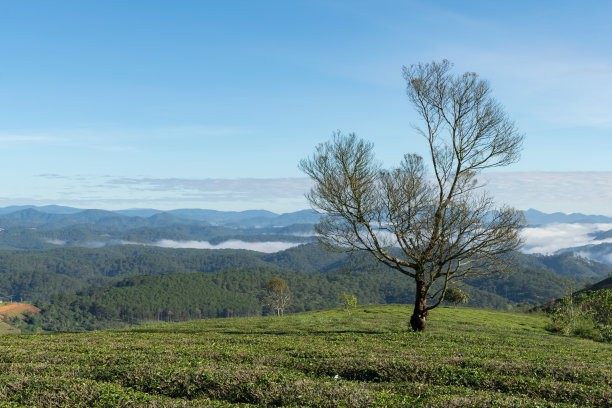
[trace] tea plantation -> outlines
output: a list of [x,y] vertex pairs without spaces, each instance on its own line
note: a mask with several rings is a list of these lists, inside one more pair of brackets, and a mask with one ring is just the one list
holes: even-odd
[[508,407],[539,407],[608,406],[612,400],[612,345],[546,332],[547,319],[542,316],[507,313],[475,309],[444,307],[432,311],[426,333],[408,332],[409,305],[359,307],[350,314],[343,309],[287,315],[283,317],[216,319],[141,327],[130,330],[30,335],[6,335],[0,337],[0,407],[36,406],[41,407],[78,406],[111,407],[245,407],[249,406],[374,407],[418,406],[431,407],[493,406]]

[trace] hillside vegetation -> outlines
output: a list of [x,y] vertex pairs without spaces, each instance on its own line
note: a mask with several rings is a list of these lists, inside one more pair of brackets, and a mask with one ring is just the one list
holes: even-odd
[[[182,321],[206,317],[255,316],[273,312],[263,302],[266,283],[276,276],[281,277],[287,281],[292,293],[290,302],[285,311],[291,313],[332,308],[339,305],[338,296],[346,292],[353,294],[364,304],[409,303],[413,301],[414,284],[402,275],[388,270],[375,271],[355,270],[348,273],[341,271],[331,271],[327,273],[301,273],[287,270],[246,268],[210,273],[173,274],[128,277],[109,287],[93,287],[80,295],[61,295],[53,297],[50,304],[40,304],[44,312],[31,322],[38,329],[58,331],[74,331],[121,327],[129,323],[152,321]],[[503,308],[509,306],[509,301],[499,296],[470,287],[470,295],[473,303],[492,308]]]
[[[0,295],[34,301],[48,301],[54,293],[74,293],[91,285],[105,285],[134,275],[159,275],[172,273],[217,272],[238,268],[265,269],[272,271],[287,270],[304,273],[348,272],[357,269],[370,271],[376,273],[385,269],[363,259],[349,260],[345,254],[328,252],[317,244],[306,244],[273,254],[267,254],[253,251],[221,249],[175,249],[128,245],[93,249],[87,248],[62,248],[22,251],[0,251]],[[511,300],[517,302],[543,302],[560,295],[559,290],[572,279],[574,288],[580,288],[587,284],[599,281],[611,271],[610,267],[594,262],[564,254],[549,257],[529,255],[521,255],[517,270],[522,276],[504,275],[493,281],[474,280],[473,286],[505,297],[511,291],[513,286],[521,286]],[[539,293],[532,292],[536,287]]]
[[540,407],[607,406],[612,397],[612,345],[552,334],[544,330],[547,320],[539,316],[460,308],[441,307],[431,315],[429,333],[414,333],[408,330],[408,306],[360,306],[350,315],[341,309],[273,317],[215,319],[144,327],[132,330],[63,334],[0,337],[3,363],[0,367],[0,406],[93,406],[102,407],[143,406],[174,407],[227,406],[394,407],[398,406],[449,407],[477,406]]
[[[345,292],[355,295],[361,304],[414,303],[414,283],[396,271],[378,265],[367,258],[350,258],[345,254],[328,252],[316,244],[307,244],[271,254],[242,250],[218,250],[174,249],[129,245],[93,249],[72,247],[24,251],[0,251],[0,294],[3,298],[21,299],[32,302],[43,311],[39,316],[24,319],[25,331],[51,330],[74,331],[124,327],[129,324],[150,321],[180,321],[204,317],[251,316],[269,313],[261,302],[266,282],[276,275],[288,281],[293,298],[286,311],[290,313],[336,307],[338,303],[338,296]],[[525,304],[542,303],[566,295],[571,288],[578,289],[598,281],[610,271],[608,266],[564,254],[548,257],[521,254],[514,273],[495,277],[467,280],[461,286],[470,296],[469,306],[510,310]]]

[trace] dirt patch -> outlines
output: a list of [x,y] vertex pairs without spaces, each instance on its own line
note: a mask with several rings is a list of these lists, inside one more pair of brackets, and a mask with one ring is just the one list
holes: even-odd
[[41,311],[40,309],[30,304],[22,303],[13,303],[8,305],[0,306],[0,319],[3,319],[7,317],[13,317],[17,316],[21,317],[25,315],[27,312],[35,314]]

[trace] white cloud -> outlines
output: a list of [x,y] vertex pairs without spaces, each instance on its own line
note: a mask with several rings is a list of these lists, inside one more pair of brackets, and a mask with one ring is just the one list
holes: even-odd
[[259,196],[280,195],[285,196],[305,193],[312,184],[310,178],[254,178],[220,179],[209,178],[205,179],[173,178],[116,178],[107,182],[111,185],[118,185],[142,191],[188,191],[215,197],[224,197],[235,198],[249,196]]
[[216,245],[211,244],[206,241],[177,241],[164,239],[156,242],[150,245],[168,248],[181,248],[204,249],[242,249],[268,253],[272,253],[281,251],[300,245],[300,243],[280,242],[273,241],[265,242],[248,242],[237,240],[229,240]]
[[62,246],[66,244],[68,242],[64,240],[54,239],[45,239],[44,241],[50,244],[55,245]]
[[[91,241],[77,245],[88,248],[101,248],[116,245],[131,245],[154,246],[165,248],[184,249],[241,249],[267,253],[273,253],[285,250],[300,245],[300,243],[273,241],[249,242],[238,240],[230,240],[216,244],[211,244],[206,241],[180,241],[164,239],[151,243],[145,243],[121,240],[117,241],[105,242]],[[45,242],[55,245],[64,246],[68,241],[54,239],[45,239]]]
[[612,200],[612,172],[554,172],[533,171],[529,172],[505,172],[487,173],[480,176],[495,199],[522,209],[534,208],[544,212],[580,212],[588,214],[611,215],[612,209],[609,204]]
[[551,254],[560,249],[583,246],[591,244],[612,243],[612,239],[594,241],[591,233],[602,231],[607,231],[612,229],[612,224],[582,224],[576,223],[572,224],[560,223],[554,223],[543,226],[526,228],[522,230],[522,235],[525,241],[523,252],[528,253],[534,253]]

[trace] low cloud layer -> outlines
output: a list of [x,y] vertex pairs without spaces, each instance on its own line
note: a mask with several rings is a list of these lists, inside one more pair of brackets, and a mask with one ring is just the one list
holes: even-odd
[[282,242],[271,241],[265,242],[247,242],[239,240],[230,240],[214,245],[206,241],[185,241],[161,240],[149,245],[167,248],[180,248],[203,249],[242,249],[268,253],[272,253],[281,251],[300,245],[300,243]]
[[558,223],[554,223],[539,227],[532,227],[523,229],[522,235],[525,240],[525,245],[522,252],[529,253],[551,254],[558,250],[567,248],[578,247],[593,244],[612,243],[612,239],[594,241],[592,234],[598,232],[612,230],[612,224],[582,224],[576,223],[572,224]]
[[[117,245],[134,245],[153,246],[165,248],[186,249],[240,249],[249,250],[266,253],[273,253],[285,250],[303,244],[301,243],[273,241],[252,242],[248,242],[240,240],[230,240],[216,244],[211,244],[206,241],[180,241],[164,239],[151,243],[145,243],[121,240],[106,242],[96,242],[92,241],[78,244],[75,245],[90,248],[100,248]],[[68,241],[53,239],[45,239],[45,242],[55,245],[62,246],[66,245]]]
[[66,245],[67,241],[58,239],[44,239],[45,242],[54,245],[62,246]]

